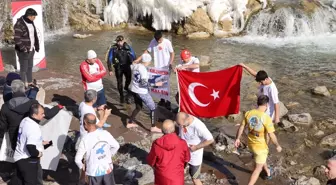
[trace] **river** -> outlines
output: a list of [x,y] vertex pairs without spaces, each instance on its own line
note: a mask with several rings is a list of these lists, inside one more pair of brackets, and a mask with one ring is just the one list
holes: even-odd
[[[336,75],[331,73],[336,71],[335,52],[336,44],[332,39],[334,35],[323,37],[326,41],[335,43],[327,48],[322,48],[317,44],[302,44],[291,43],[284,45],[280,45],[275,43],[281,43],[280,39],[264,38],[265,43],[252,42],[248,36],[228,39],[221,39],[213,38],[202,40],[189,40],[182,36],[166,33],[166,36],[172,41],[175,52],[175,63],[179,57],[179,51],[186,46],[195,56],[204,55],[210,56],[212,60],[212,64],[210,68],[204,68],[203,71],[223,69],[237,64],[243,62],[252,67],[266,70],[275,82],[279,90],[279,99],[286,104],[290,102],[297,102],[301,104],[294,108],[289,109],[290,113],[303,113],[307,112],[311,114],[314,120],[313,125],[318,125],[319,122],[330,118],[335,118],[336,106],[335,107]],[[85,59],[87,51],[91,49],[96,51],[99,58],[103,59],[107,48],[112,42],[115,37],[120,34],[124,35],[130,42],[137,54],[140,54],[147,46],[152,38],[152,33],[127,30],[124,31],[104,32],[94,32],[93,36],[85,39],[74,39],[71,34],[57,35],[48,39],[46,46],[47,65],[48,69],[62,73],[74,75],[79,75],[79,63]],[[298,169],[308,165],[313,167],[322,164],[324,159],[321,154],[326,150],[317,145],[310,148],[305,147],[296,153],[294,149],[300,148],[305,138],[312,140],[316,145],[320,138],[313,137],[315,131],[313,127],[311,128],[300,128],[299,133],[289,133],[282,131],[278,133],[280,142],[284,147],[284,154],[280,155],[274,155],[273,158],[277,158],[281,156],[287,156],[291,153],[290,159],[298,161]],[[241,85],[241,110],[246,111],[254,106],[253,96],[257,90],[257,85],[251,76],[244,75]],[[332,92],[332,97],[321,97],[312,95],[311,89],[319,85],[326,85]],[[2,48],[5,63],[12,63],[14,60],[14,53],[13,48]],[[171,78],[173,96],[176,91],[176,77],[174,73]],[[334,132],[335,128],[324,130],[326,135]],[[301,160],[304,155],[306,160]]]

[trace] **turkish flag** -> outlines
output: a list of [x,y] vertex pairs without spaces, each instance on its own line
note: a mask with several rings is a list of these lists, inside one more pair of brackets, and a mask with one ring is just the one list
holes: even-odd
[[200,72],[200,73],[181,70],[178,71],[177,75],[178,77],[180,101],[180,111],[185,112],[198,117],[210,118],[222,116],[226,116],[230,114],[238,114],[240,107],[240,84],[242,76],[242,67],[237,65],[237,66],[222,70],[213,72]]

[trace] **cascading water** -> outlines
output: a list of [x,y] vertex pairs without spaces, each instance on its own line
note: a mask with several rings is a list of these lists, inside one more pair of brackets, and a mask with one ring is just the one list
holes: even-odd
[[241,37],[237,37],[226,39],[228,41],[261,45],[265,45],[269,47],[280,47],[284,46],[291,47],[297,47],[306,48],[310,46],[321,51],[336,51],[336,9],[330,5],[322,4],[312,12],[306,12],[303,10],[295,7],[287,6],[275,10],[267,9],[261,11],[256,15],[251,18],[246,28],[246,35]]

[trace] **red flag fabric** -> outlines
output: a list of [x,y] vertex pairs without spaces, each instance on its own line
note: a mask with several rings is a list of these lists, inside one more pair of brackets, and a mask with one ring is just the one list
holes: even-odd
[[230,114],[238,114],[240,107],[240,84],[242,76],[242,67],[237,65],[237,66],[222,70],[213,72],[201,72],[199,73],[187,71],[178,71],[177,75],[178,77],[180,101],[180,111],[182,111],[198,117],[210,118],[222,116],[226,116]]

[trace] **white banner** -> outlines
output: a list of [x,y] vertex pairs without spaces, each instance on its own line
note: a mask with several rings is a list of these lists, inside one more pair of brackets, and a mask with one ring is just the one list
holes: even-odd
[[[13,25],[16,25],[15,24],[20,17],[23,16],[28,8],[32,8],[33,9],[37,12],[38,16],[35,17],[34,23],[39,41],[39,45],[40,49],[39,52],[35,52],[33,66],[37,66],[40,68],[46,68],[45,50],[44,41],[44,34],[43,19],[41,0],[37,0],[33,1],[16,1],[12,2],[12,7]],[[17,55],[16,54],[17,68],[19,71],[20,67]]]
[[[54,144],[48,148],[44,152],[43,150],[43,155],[41,159],[41,163],[42,169],[47,170],[51,170],[56,171],[64,144],[67,136],[71,121],[72,117],[67,111],[61,110],[56,116],[47,122],[42,126],[40,126],[42,134],[43,140],[47,141],[51,140]],[[0,161],[14,162],[13,157],[14,152],[11,148],[11,145],[8,137],[8,133],[6,133],[1,146],[0,155]],[[47,105],[43,105],[43,106],[51,107]]]
[[168,69],[164,69],[151,67],[149,69],[149,82],[152,83],[161,82],[159,81],[165,82],[163,86],[156,88],[150,88],[150,93],[153,98],[163,99],[168,100],[170,100],[170,86],[169,75],[169,71]]

